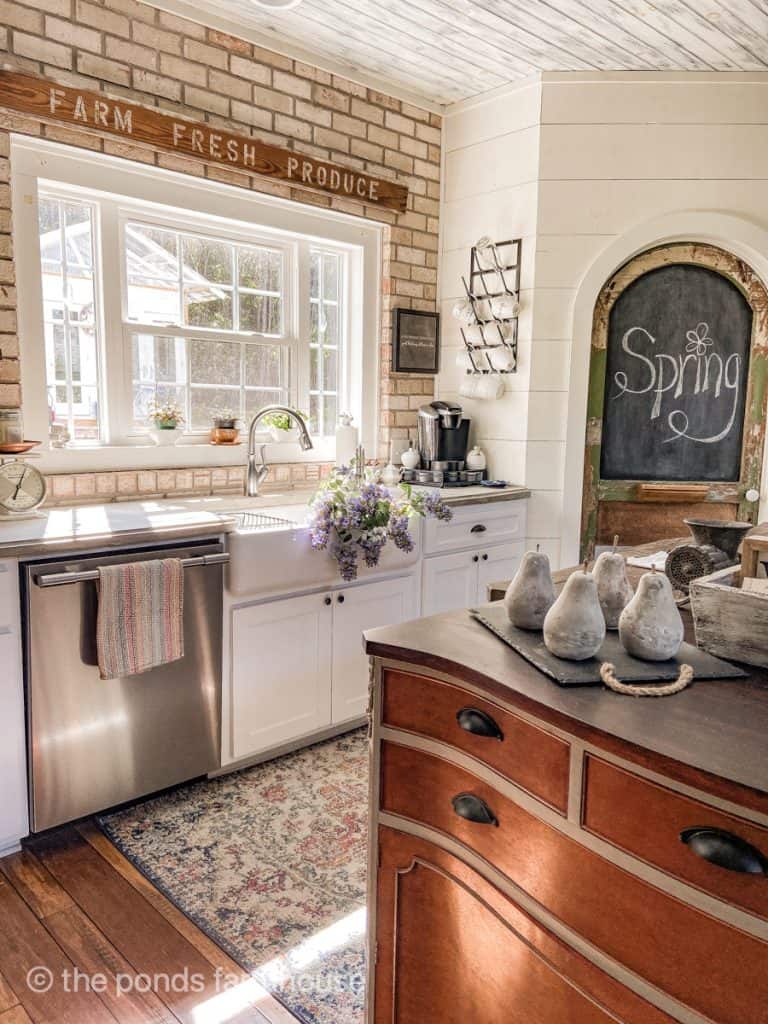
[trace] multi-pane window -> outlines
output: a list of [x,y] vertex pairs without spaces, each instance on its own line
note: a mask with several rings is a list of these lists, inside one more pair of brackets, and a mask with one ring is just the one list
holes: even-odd
[[146,224],[127,223],[124,244],[126,266],[128,319],[143,324],[182,324],[194,327],[258,333],[277,336],[283,333],[283,253],[279,250],[235,244],[214,238],[166,230]]
[[[309,243],[298,236],[256,235],[250,225],[233,225],[230,232],[217,223],[191,214],[189,224],[171,216],[124,210],[116,198],[89,194],[86,201],[40,189],[39,217],[50,422],[65,427],[73,440],[90,443],[146,433],[151,407],[171,401],[182,408],[187,432],[205,436],[216,414],[228,413],[247,422],[262,406],[276,402],[309,412],[313,435],[333,436],[341,400],[346,312],[344,280],[347,255],[343,249]],[[119,362],[120,383],[118,396],[109,381]],[[100,414],[110,393],[109,422]],[[113,226],[102,230],[98,239],[100,221]]]
[[92,441],[100,438],[99,384],[100,340],[98,334],[97,300],[98,284],[96,273],[94,234],[94,210],[92,204],[42,196],[39,205],[39,229],[48,403],[50,424],[67,432],[73,440]]
[[311,429],[314,434],[326,436],[334,432],[338,413],[339,380],[342,338],[340,297],[342,266],[340,256],[336,253],[313,249],[310,254],[310,373],[309,408]]

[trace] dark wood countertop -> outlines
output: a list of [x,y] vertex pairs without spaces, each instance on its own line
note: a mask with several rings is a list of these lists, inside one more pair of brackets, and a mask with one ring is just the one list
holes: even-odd
[[[744,800],[743,786],[752,791],[749,806],[768,814],[768,672],[752,668],[747,679],[697,682],[679,694],[664,698],[637,698],[616,694],[601,686],[563,688],[548,679],[463,610],[366,631],[365,648],[368,655],[396,659],[422,669],[439,671],[469,683],[538,717],[586,739],[695,786],[702,785],[702,772],[707,776],[707,788],[727,799]],[[689,613],[684,613],[688,633],[691,625]]]

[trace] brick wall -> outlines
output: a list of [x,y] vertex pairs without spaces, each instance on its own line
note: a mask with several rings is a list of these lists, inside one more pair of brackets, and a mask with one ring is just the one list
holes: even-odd
[[346,198],[334,198],[236,171],[81,130],[51,124],[3,110],[0,94],[0,406],[18,406],[22,402],[16,318],[16,297],[10,200],[9,131],[33,135],[360,216],[386,223],[382,285],[380,458],[385,455],[388,438],[415,436],[416,408],[433,394],[433,379],[391,374],[391,309],[395,306],[433,310],[436,302],[441,128],[439,116],[318,69],[133,0],[37,0],[29,4],[0,0],[0,48],[4,62],[73,86],[102,91],[196,119],[405,184],[409,188],[408,211],[398,214]]

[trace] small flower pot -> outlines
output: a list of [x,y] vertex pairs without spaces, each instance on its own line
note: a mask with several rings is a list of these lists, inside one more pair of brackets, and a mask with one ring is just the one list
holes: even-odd
[[219,445],[229,445],[237,443],[239,436],[239,429],[234,426],[222,426],[216,425],[212,428],[211,435],[211,443]]
[[152,436],[156,444],[160,446],[170,446],[175,445],[182,434],[182,429],[176,426],[172,427],[163,427],[155,426],[151,431]]
[[299,431],[298,427],[293,427],[287,430],[283,430],[270,425],[269,431],[273,441],[276,443],[298,443],[299,439]]

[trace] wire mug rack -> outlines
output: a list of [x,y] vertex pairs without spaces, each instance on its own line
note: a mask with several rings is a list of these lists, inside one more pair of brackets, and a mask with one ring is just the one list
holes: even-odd
[[[518,332],[518,315],[501,315],[498,310],[503,309],[503,300],[511,300],[517,309],[519,302],[522,239],[518,238],[492,243],[482,248],[483,258],[478,255],[478,245],[471,247],[469,279],[462,277],[463,287],[475,321],[459,328],[471,365],[466,374],[515,373],[517,364]],[[467,335],[467,329],[478,329],[480,341],[471,340]]]

